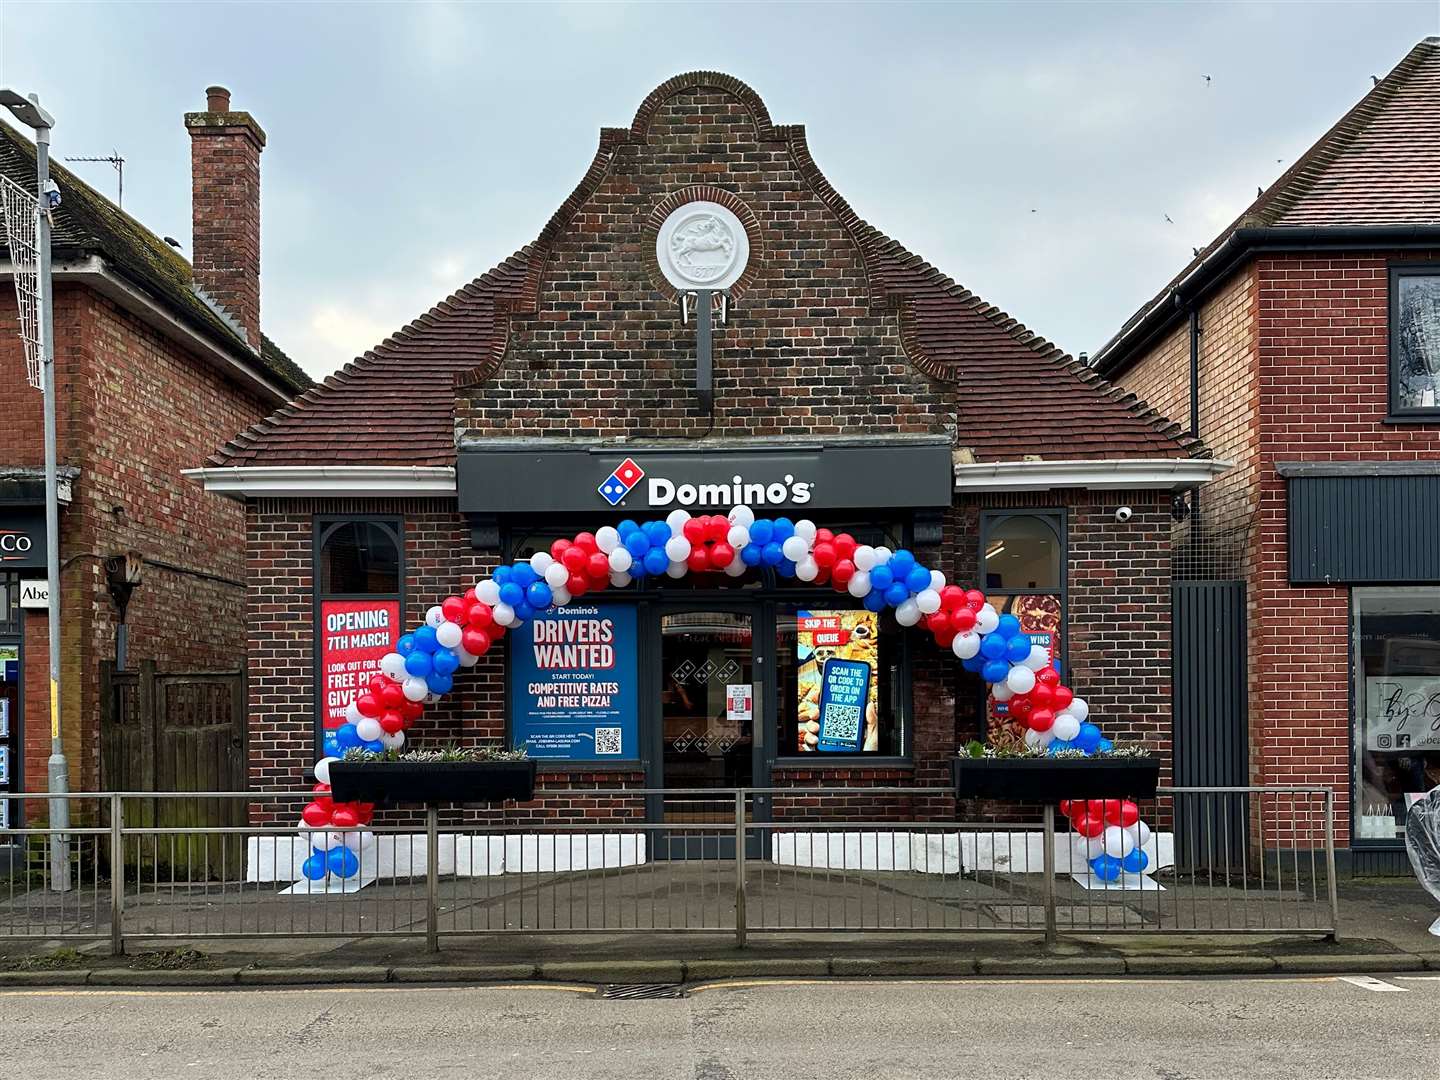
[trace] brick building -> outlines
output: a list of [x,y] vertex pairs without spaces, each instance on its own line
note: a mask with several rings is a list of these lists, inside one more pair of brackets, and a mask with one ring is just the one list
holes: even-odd
[[[311,384],[309,378],[259,331],[259,159],[266,137],[249,113],[230,111],[228,92],[212,87],[207,109],[184,117],[192,139],[194,264],[65,169],[51,166],[64,200],[53,216],[55,360],[58,457],[65,482],[61,488],[62,720],[73,791],[100,790],[100,662],[117,658],[122,617],[108,585],[107,562],[138,552],[142,577],[128,604],[124,622],[130,665],[153,659],[162,669],[217,670],[237,667],[243,654],[244,515],[240,508],[181,475],[222,433],[251,424]],[[27,382],[14,291],[7,283],[0,293],[0,406],[0,520],[24,551],[8,551],[0,568],[0,657],[5,660],[0,736],[6,766],[0,790],[44,790],[50,746],[44,527],[42,398]],[[30,191],[35,187],[34,145],[0,123],[0,172]],[[19,804],[0,800],[0,808],[19,816]]]
[[[1172,494],[1219,471],[1196,440],[858,218],[813,162],[802,126],[774,124],[757,93],[730,76],[702,71],[674,77],[647,96],[627,128],[606,128],[582,181],[531,243],[272,416],[235,437],[198,472],[208,489],[244,501],[247,523],[251,784],[260,791],[293,789],[344,714],[347,669],[366,660],[334,651],[321,627],[366,611],[390,633],[369,662],[442,598],[576,530],[747,502],[914,552],[955,579],[978,582],[1050,640],[1109,732],[1166,745],[1169,735],[1169,535]],[[517,742],[542,759],[541,786],[943,785],[957,744],[985,734],[981,682],[926,638],[879,619],[875,737],[842,753],[803,751],[797,724],[798,612],[823,608],[866,614],[854,600],[761,570],[669,580],[664,574],[586,600],[617,627],[619,712],[613,737],[538,721],[533,664],[512,633],[482,657],[412,734],[424,742]],[[858,795],[826,810],[872,816],[877,804]],[[733,701],[734,687],[755,687],[754,700]]]
[[[1095,369],[1170,416],[1189,418],[1188,430],[1235,467],[1186,501],[1177,534],[1179,575],[1244,582],[1244,626],[1216,626],[1243,639],[1242,691],[1196,756],[1223,759],[1236,744],[1242,751],[1221,782],[1326,783],[1341,796],[1340,833],[1359,868],[1400,865],[1406,798],[1440,782],[1440,738],[1432,731],[1440,686],[1440,565],[1432,540],[1440,523],[1440,218],[1440,38],[1425,39],[1126,325],[1094,358]],[[1224,671],[1202,668],[1225,648],[1198,655],[1196,678],[1224,699]]]

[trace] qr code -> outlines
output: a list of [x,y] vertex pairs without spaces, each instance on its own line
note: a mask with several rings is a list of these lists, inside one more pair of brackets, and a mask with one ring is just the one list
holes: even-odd
[[853,741],[858,737],[861,714],[860,707],[856,705],[831,705],[826,709],[824,729],[824,737],[829,740],[844,742]]
[[595,754],[600,755],[618,755],[622,753],[622,740],[621,735],[622,729],[617,727],[595,728]]

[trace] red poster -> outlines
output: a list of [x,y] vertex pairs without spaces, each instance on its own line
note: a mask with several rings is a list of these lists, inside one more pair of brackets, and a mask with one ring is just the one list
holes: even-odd
[[322,703],[323,726],[327,729],[337,728],[345,722],[346,706],[379,669],[379,660],[392,650],[399,635],[400,604],[392,600],[353,600],[349,601],[322,601],[321,608],[320,699]]

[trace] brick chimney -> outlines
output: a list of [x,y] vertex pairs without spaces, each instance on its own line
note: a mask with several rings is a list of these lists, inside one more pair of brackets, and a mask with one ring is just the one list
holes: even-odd
[[251,348],[260,349],[260,156],[266,141],[265,133],[249,113],[231,111],[230,92],[222,86],[208,87],[206,111],[185,113],[185,124],[192,141],[192,261],[195,283],[242,327]]

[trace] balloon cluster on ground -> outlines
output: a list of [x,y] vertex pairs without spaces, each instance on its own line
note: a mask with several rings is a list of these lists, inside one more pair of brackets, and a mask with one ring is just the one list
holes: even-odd
[[311,852],[302,865],[302,872],[308,880],[320,881],[329,876],[348,878],[358,874],[360,867],[360,853],[373,835],[363,828],[371,823],[375,807],[369,803],[337,803],[330,797],[329,766],[336,758],[326,757],[317,762],[314,770],[317,781],[313,789],[314,799],[304,807],[299,828],[310,844]]
[[[353,748],[378,751],[403,747],[407,732],[428,705],[452,690],[457,671],[475,665],[505,633],[544,612],[609,588],[622,588],[647,577],[678,579],[695,572],[740,577],[752,568],[769,567],[779,577],[834,588],[876,613],[890,610],[900,626],[924,625],[940,648],[951,650],[964,666],[990,683],[991,693],[1023,727],[1026,744],[1054,754],[1073,750],[1087,756],[1113,747],[1088,718],[1089,707],[1065,685],[1046,647],[1032,641],[1013,614],[999,614],[981,591],[950,584],[942,571],[925,567],[910,551],[860,543],[854,536],[783,517],[762,520],[743,504],[724,514],[694,516],[678,508],[662,520],[626,521],[555,542],[526,560],[500,566],[464,591],[428,609],[423,623],[401,637],[362,692],[347,706],[344,723],[327,733],[326,754],[339,755]],[[329,802],[323,779],[306,811],[304,828],[329,828],[327,847],[316,846],[306,868],[347,877],[358,871],[358,861],[349,858],[361,845],[348,831],[369,823],[368,810]],[[1109,881],[1110,859],[1128,871],[1131,850],[1112,855],[1109,846],[1090,855],[1097,876]],[[1086,813],[1086,826],[1105,818]],[[316,764],[317,779],[330,759]]]

